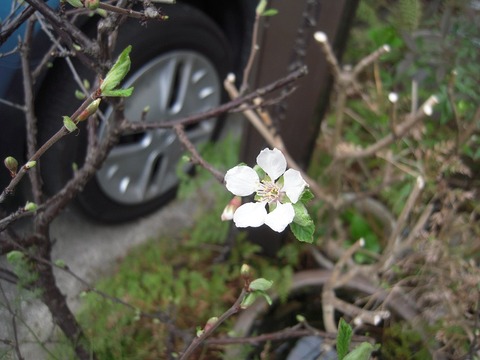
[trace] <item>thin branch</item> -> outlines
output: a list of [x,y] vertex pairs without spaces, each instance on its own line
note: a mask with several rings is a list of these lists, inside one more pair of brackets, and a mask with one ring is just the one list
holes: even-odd
[[[31,158],[35,154],[37,147],[37,120],[35,110],[32,74],[30,70],[30,48],[35,21],[31,17],[27,23],[27,24],[24,42],[21,47],[21,58],[22,70],[23,86],[25,102],[25,111],[27,135],[27,157]],[[40,204],[43,197],[41,189],[41,180],[38,166],[36,166],[28,172],[32,188],[32,191],[35,203]]]
[[194,114],[181,119],[171,121],[150,123],[135,123],[125,122],[122,131],[133,131],[137,132],[142,131],[161,128],[172,128],[177,125],[184,125],[184,126],[197,123],[202,120],[218,117],[220,115],[242,106],[242,104],[247,103],[258,97],[262,97],[274,91],[284,87],[292,83],[306,75],[308,71],[306,67],[302,67],[291,73],[285,77],[278,80],[270,84],[256,90],[244,96],[234,98],[229,102],[207,111],[198,114]]
[[337,331],[336,322],[334,318],[335,306],[335,300],[336,296],[334,290],[341,277],[342,271],[344,266],[354,253],[364,245],[364,240],[360,239],[345,251],[335,265],[328,280],[325,283],[322,290],[322,308],[324,325],[327,332],[335,333]]
[[107,11],[116,13],[124,16],[144,20],[142,21],[149,20],[166,20],[168,17],[163,14],[154,7],[150,7],[146,8],[144,12],[140,12],[129,9],[127,9],[109,4],[100,1],[99,8]]
[[186,134],[182,125],[175,125],[174,129],[181,143],[183,144],[193,157],[193,161],[201,166],[211,173],[218,182],[222,184],[224,180],[224,174],[217,170],[202,157],[198,152],[195,146],[188,138]]
[[366,67],[375,62],[384,54],[389,52],[391,48],[387,45],[383,45],[375,51],[369,55],[365,57],[354,67],[352,72],[354,77],[356,78]]
[[17,104],[4,99],[0,98],[0,103],[11,107],[21,111],[24,112],[25,110],[25,106],[23,105]]
[[247,294],[247,290],[243,287],[242,291],[233,305],[225,312],[218,318],[218,320],[207,329],[205,329],[201,335],[194,338],[193,340],[187,348],[182,354],[179,359],[182,360],[187,359],[194,352],[196,348],[204,342],[224,321],[241,310],[241,304],[243,300]]
[[13,20],[7,24],[7,26],[0,33],[0,47],[27,19],[35,12],[35,10],[32,6],[28,6]]
[[251,47],[249,57],[246,65],[244,69],[243,74],[242,84],[240,88],[240,93],[244,93],[248,88],[248,83],[250,75],[256,55],[259,49],[258,40],[258,34],[260,19],[260,14],[256,13],[253,29]]
[[[205,341],[206,345],[222,345],[243,344],[256,345],[260,343],[271,341],[277,341],[308,336],[318,336],[323,339],[334,340],[336,339],[337,335],[336,333],[330,333],[310,327],[306,328],[301,327],[302,324],[298,324],[292,327],[284,329],[277,332],[261,334],[257,336],[241,337],[225,337],[209,339]],[[373,339],[367,336],[353,335],[352,338],[352,342],[356,343],[365,342],[371,342]]]
[[[62,138],[71,133],[63,125],[59,130],[36,151],[29,159],[27,163],[38,160],[47,150]],[[25,165],[20,168],[18,172],[8,185],[3,191],[0,195],[0,203],[4,202],[7,197],[14,192],[14,190],[20,181],[23,177],[30,169]],[[81,113],[90,104],[94,101],[94,97],[88,97],[80,106],[77,110],[72,116],[71,119],[75,122],[77,118]]]
[[93,56],[97,51],[97,47],[83,32],[70,22],[62,18],[42,0],[24,0],[28,3],[36,10],[48,19],[48,20],[57,30],[59,34],[69,45],[71,48],[74,43],[82,47],[82,51]]
[[345,150],[337,153],[336,160],[352,159],[350,160],[364,158],[375,155],[375,153],[395,142],[396,138],[401,137],[426,117],[431,115],[433,107],[438,101],[436,96],[431,96],[413,116],[408,115],[404,121],[396,127],[395,135],[391,133],[374,143],[364,148],[353,150],[355,151]]
[[[393,263],[398,253],[401,242],[400,235],[404,228],[406,221],[411,214],[415,204],[421,193],[425,185],[425,181],[423,177],[419,176],[416,180],[415,184],[403,208],[401,213],[384,249],[380,263],[380,268],[384,271],[388,269]],[[425,222],[426,218],[424,218]]]

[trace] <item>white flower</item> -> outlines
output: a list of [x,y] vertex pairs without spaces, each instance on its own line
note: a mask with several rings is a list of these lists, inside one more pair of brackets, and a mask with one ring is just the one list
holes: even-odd
[[[245,165],[239,165],[229,170],[225,176],[226,188],[236,196],[248,196],[256,193],[254,202],[246,203],[242,205],[235,211],[233,219],[237,227],[258,227],[265,224],[277,232],[282,232],[293,220],[296,214],[292,205],[297,202],[307,184],[301,175],[299,171],[291,169],[286,170],[287,164],[285,157],[278,149],[263,149],[256,159],[259,166],[266,174],[265,178],[261,179],[255,170]],[[269,213],[266,208],[268,204]]]

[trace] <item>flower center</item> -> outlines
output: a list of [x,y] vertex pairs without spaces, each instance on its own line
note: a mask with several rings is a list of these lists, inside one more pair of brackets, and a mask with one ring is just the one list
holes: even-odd
[[280,201],[281,195],[280,187],[272,181],[268,181],[262,180],[256,193],[260,198],[260,201],[266,201],[269,203],[276,201]]

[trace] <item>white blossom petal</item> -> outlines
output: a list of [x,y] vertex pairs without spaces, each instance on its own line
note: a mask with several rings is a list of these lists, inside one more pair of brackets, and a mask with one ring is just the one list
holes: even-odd
[[228,170],[225,176],[225,181],[227,189],[235,195],[240,196],[246,196],[250,195],[256,191],[260,182],[258,175],[255,170],[249,167],[244,165],[240,165]]
[[265,220],[265,224],[267,225],[275,231],[282,232],[293,220],[295,216],[295,212],[291,203],[284,204],[278,203],[276,208],[271,212],[266,215]]
[[267,212],[265,207],[266,203],[264,202],[252,202],[250,203],[246,203],[240,206],[236,211],[234,215],[233,220],[236,226],[241,228],[246,227],[259,227],[265,223],[265,217],[267,216]]
[[257,163],[268,175],[273,182],[280,177],[285,171],[287,166],[287,163],[285,158],[281,151],[275,148],[271,150],[267,148],[260,152],[256,159]]
[[284,191],[292,203],[296,203],[298,200],[304,189],[307,184],[301,175],[299,171],[292,169],[288,169],[284,175],[284,185],[281,191]]

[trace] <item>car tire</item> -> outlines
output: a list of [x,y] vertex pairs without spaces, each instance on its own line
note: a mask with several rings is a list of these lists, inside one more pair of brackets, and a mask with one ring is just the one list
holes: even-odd
[[[167,21],[149,22],[145,27],[136,20],[129,20],[120,28],[116,54],[132,43],[131,69],[125,81],[125,86],[134,86],[135,90],[131,98],[126,99],[125,108],[126,117],[133,121],[142,121],[141,110],[147,105],[151,108],[145,121],[157,119],[172,120],[212,108],[220,104],[224,96],[222,82],[231,65],[231,49],[223,33],[211,19],[199,10],[183,4],[162,6],[162,11],[170,17]],[[174,197],[177,183],[171,176],[181,155],[181,146],[172,131],[155,130],[139,134],[130,134],[123,137],[118,145],[113,148],[104,165],[78,195],[76,203],[89,215],[98,220],[106,222],[121,222],[131,220],[156,210]],[[45,141],[61,126],[61,116],[71,114],[80,103],[72,97],[77,87],[64,61],[54,66],[37,98],[40,141]],[[73,175],[73,164],[82,165],[85,154],[87,129],[82,126],[77,136],[68,136],[57,143],[41,160],[40,165],[47,193],[57,193]],[[213,136],[218,125],[217,120],[213,119],[185,129],[193,143],[204,142]],[[158,95],[158,104],[140,102],[146,96],[150,102],[157,97],[153,87],[163,89]],[[103,124],[99,125],[99,142],[102,138]],[[106,108],[104,114],[108,120],[110,110]],[[164,142],[169,144],[170,150],[165,150]],[[81,68],[81,76],[88,77]],[[146,175],[139,180],[139,172]],[[151,185],[147,192],[146,181]]]

